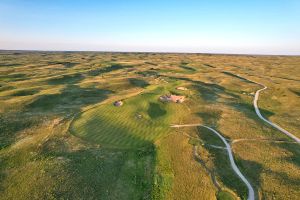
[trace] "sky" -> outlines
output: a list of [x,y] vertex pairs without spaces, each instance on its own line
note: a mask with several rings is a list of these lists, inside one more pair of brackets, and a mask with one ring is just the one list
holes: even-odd
[[0,0],[0,49],[37,50],[124,51],[161,52],[223,53],[254,54],[275,54],[300,55],[300,0],[173,0]]

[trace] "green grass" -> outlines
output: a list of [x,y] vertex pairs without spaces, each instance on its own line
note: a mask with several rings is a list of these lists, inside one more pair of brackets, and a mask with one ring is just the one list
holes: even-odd
[[186,109],[183,105],[174,103],[163,103],[158,100],[159,96],[167,92],[166,88],[159,88],[146,92],[135,97],[133,97],[124,100],[124,105],[120,107],[116,107],[112,104],[105,104],[84,113],[73,122],[70,128],[72,134],[92,142],[98,143],[105,146],[111,146],[117,148],[133,148],[146,146],[152,143],[159,138],[167,135],[170,131],[170,124],[176,121],[177,115],[185,112]]
[[217,199],[220,200],[235,200],[235,196],[234,198],[233,196],[230,192],[224,191],[222,191],[217,194]]
[[[195,128],[170,129],[169,124],[202,123],[213,127],[229,140],[248,138],[252,139],[289,140],[286,136],[267,125],[256,116],[252,106],[253,92],[261,87],[236,76],[237,74],[269,86],[261,93],[259,104],[263,115],[300,137],[299,70],[300,57],[264,56],[241,56],[185,54],[133,53],[65,52],[26,52],[0,51],[0,199],[171,199],[245,199],[247,192],[245,187],[232,171],[228,162],[228,157],[223,150],[213,148],[208,144],[223,145],[221,141],[209,131]],[[263,140],[258,142],[250,141],[242,141],[231,144],[235,160],[242,173],[248,178],[254,188],[257,199],[296,199],[300,196],[299,149],[297,144],[269,142]],[[188,98],[183,104],[158,102],[158,96],[168,93],[184,95]],[[215,178],[222,188],[217,189],[209,172],[213,170]],[[111,104],[117,100],[125,101],[122,107],[115,107]],[[193,157],[193,146],[197,146],[200,159]],[[176,90],[178,86],[188,87],[187,91]]]

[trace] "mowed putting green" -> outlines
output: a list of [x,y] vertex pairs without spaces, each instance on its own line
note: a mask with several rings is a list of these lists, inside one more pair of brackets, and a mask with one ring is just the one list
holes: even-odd
[[165,135],[169,134],[171,130],[169,126],[172,123],[176,123],[187,111],[186,107],[182,104],[172,103],[163,103],[158,100],[159,96],[169,91],[163,87],[140,94],[137,96],[124,100],[124,105],[120,107],[115,107],[112,103],[108,104],[102,105],[86,112],[82,113],[79,117],[75,119],[70,128],[71,133],[81,138],[91,142],[97,143],[104,146],[118,148],[137,148],[152,144],[156,140]]

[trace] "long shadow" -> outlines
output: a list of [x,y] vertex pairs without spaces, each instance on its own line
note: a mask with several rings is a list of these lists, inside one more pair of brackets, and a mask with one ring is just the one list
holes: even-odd
[[9,90],[16,89],[16,87],[14,86],[2,84],[0,82],[0,92]]
[[51,112],[59,111],[65,113],[75,113],[79,111],[81,107],[82,107],[100,102],[106,99],[108,95],[112,93],[112,91],[103,89],[91,88],[82,88],[76,85],[68,85],[58,94],[54,94],[42,95],[37,98],[32,102],[26,106],[27,111],[53,111]]
[[16,74],[2,75],[0,77],[0,81],[8,82],[21,81],[29,79],[27,76],[27,74],[21,73],[14,73]]
[[39,89],[26,89],[22,90],[19,90],[11,94],[10,96],[27,96],[36,94],[41,90]]
[[244,186],[243,182],[239,179],[230,166],[230,163],[226,151],[218,149],[213,148],[205,147],[211,156],[210,158],[213,160],[214,164],[214,171],[218,178],[225,186],[235,192],[238,196],[243,197],[247,196],[247,190],[246,186]]
[[[210,147],[209,145],[204,145],[204,148],[208,151],[211,156],[212,161],[213,159],[214,167],[212,170],[218,177],[225,186],[233,191],[237,194],[243,199],[247,199],[247,195],[248,191],[245,185],[235,173],[232,168],[228,156],[227,151]],[[262,170],[262,166],[256,162],[244,160],[240,158],[235,157],[236,164],[237,164],[241,172],[249,179],[251,183],[255,183],[254,187],[256,191],[255,193],[258,194],[258,188],[260,187],[259,180],[260,174]],[[224,146],[223,142],[217,137],[219,136],[214,135],[206,129],[198,126],[198,134],[199,138],[207,143],[222,146]]]
[[47,80],[47,82],[49,85],[53,85],[68,84],[73,84],[78,83],[84,79],[85,78],[82,74],[76,73],[77,74],[63,75],[59,77],[55,77]]
[[193,68],[186,65],[180,65],[179,67],[188,71],[192,72],[196,72],[197,70]]
[[[248,117],[255,120],[259,120],[259,119],[256,113],[253,105],[248,103],[241,102],[237,102],[235,103],[227,103],[227,105],[231,106],[233,108],[238,111],[243,113]],[[276,114],[270,111],[265,109],[259,108],[260,111],[263,116],[268,119],[270,117]]]
[[[243,159],[239,157],[235,157],[235,161],[238,166],[240,170],[245,176],[249,181],[253,188],[255,193],[256,199],[264,199],[262,198],[264,195],[262,190],[261,193],[262,197],[259,197],[259,192],[258,192],[261,187],[261,179],[260,181],[261,174],[264,168],[263,167],[260,163],[254,161],[246,160]],[[246,200],[246,197],[245,198]]]
[[299,178],[291,177],[291,176],[284,172],[278,172],[272,171],[268,171],[268,173],[270,173],[280,180],[287,185],[291,185],[295,186],[299,188],[300,186],[300,180]]
[[232,92],[226,91],[226,88],[223,87],[217,84],[211,83],[204,83],[206,82],[192,80],[188,78],[181,77],[163,76],[174,80],[181,80],[189,82],[191,82],[194,89],[196,89],[200,94],[203,99],[208,102],[216,102],[217,100],[220,96],[219,94],[225,94],[230,96],[236,99],[240,99],[240,97]]
[[107,67],[104,67],[96,69],[90,70],[87,74],[91,76],[97,76],[101,74],[107,73],[121,69],[131,68],[134,66],[129,65],[113,64]]
[[66,68],[70,68],[74,67],[79,64],[81,63],[73,62],[62,62],[56,61],[56,62],[51,61],[47,63],[50,65],[53,65],[60,64],[64,66]]
[[230,72],[225,71],[221,72],[223,73],[230,76],[238,79],[248,83],[254,83],[242,77],[236,75]]
[[142,79],[134,78],[130,78],[128,79],[131,85],[138,87],[144,88],[150,85],[148,82]]
[[155,69],[151,70],[149,70],[137,72],[136,73],[145,77],[155,76],[156,77],[160,76],[158,71]]
[[293,154],[289,157],[284,159],[286,160],[286,161],[295,165],[298,167],[300,167],[300,151],[299,144],[285,143],[277,143],[277,147],[278,145],[279,147],[288,151]]
[[20,63],[11,63],[13,64],[7,63],[0,63],[0,67],[9,67],[18,66],[22,66],[22,64]]
[[204,63],[206,64],[203,64],[204,66],[212,68],[217,68],[215,66],[208,64]]
[[26,113],[19,112],[17,113],[1,113],[0,116],[0,150],[10,145],[14,142],[16,137],[18,133],[19,132],[25,129],[33,127],[39,124],[43,119],[43,117],[37,116],[30,116],[26,115]]
[[197,113],[203,120],[204,124],[214,127],[216,127],[219,120],[221,116],[222,112],[221,110],[212,110],[205,112],[201,112]]
[[300,96],[300,90],[290,89],[289,90],[298,96]]
[[[108,90],[92,88],[81,88],[76,85],[67,85],[67,87],[62,90],[61,93],[57,94],[40,95],[32,102],[25,106],[23,110],[19,112],[15,113],[11,112],[11,113],[0,114],[0,150],[10,145],[15,141],[17,134],[21,131],[32,127],[37,125],[43,121],[45,117],[45,112],[49,112],[52,115],[57,115],[57,114],[65,116],[65,114],[70,115],[74,114],[80,111],[80,108],[89,105],[97,103],[105,100],[112,91]],[[20,91],[20,93],[14,94],[18,96],[31,95],[31,93],[37,91],[28,91],[30,92],[26,91]]]
[[[64,174],[70,174],[69,178],[62,181],[57,181],[58,186],[54,192],[54,197],[58,199],[85,199],[88,197],[91,199],[151,199],[154,181],[154,173],[156,153],[155,146],[151,143],[146,144],[144,148],[127,150],[104,148],[92,148],[75,151],[67,151],[69,145],[60,139],[53,138],[44,143],[40,148],[40,154],[43,159],[56,157],[67,161],[64,165]],[[71,185],[72,187],[65,191],[65,185]],[[77,174],[74,176],[74,172]]]

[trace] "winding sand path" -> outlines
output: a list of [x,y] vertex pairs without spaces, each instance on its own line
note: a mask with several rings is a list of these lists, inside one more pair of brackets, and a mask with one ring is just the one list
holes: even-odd
[[248,190],[248,200],[254,200],[255,197],[253,188],[249,182],[245,177],[240,171],[237,166],[234,160],[232,152],[231,147],[224,137],[219,133],[213,129],[207,126],[200,124],[186,124],[182,125],[172,125],[170,126],[174,128],[187,127],[192,127],[199,126],[204,127],[208,129],[214,133],[222,140],[226,147],[228,154],[231,166],[234,171],[245,184],[247,186]]
[[300,139],[291,133],[277,125],[268,120],[262,116],[258,107],[258,100],[260,92],[267,89],[268,88],[264,85],[253,81],[250,81],[257,84],[263,86],[263,88],[256,91],[255,96],[253,102],[253,106],[254,104],[255,111],[259,118],[261,119],[273,127],[277,129],[288,136],[294,140],[299,144],[300,144]]
[[256,91],[255,96],[253,102],[253,106],[254,104],[255,111],[259,118],[273,127],[285,134],[291,138],[299,144],[300,144],[300,139],[293,134],[289,132],[281,127],[275,124],[263,117],[261,113],[260,112],[258,105],[258,100],[260,92],[267,89],[268,87],[261,83],[255,82],[257,81],[250,80],[247,78],[241,76],[237,74],[233,74],[236,76],[240,78],[241,79],[243,79],[255,84],[262,86],[263,88]]

